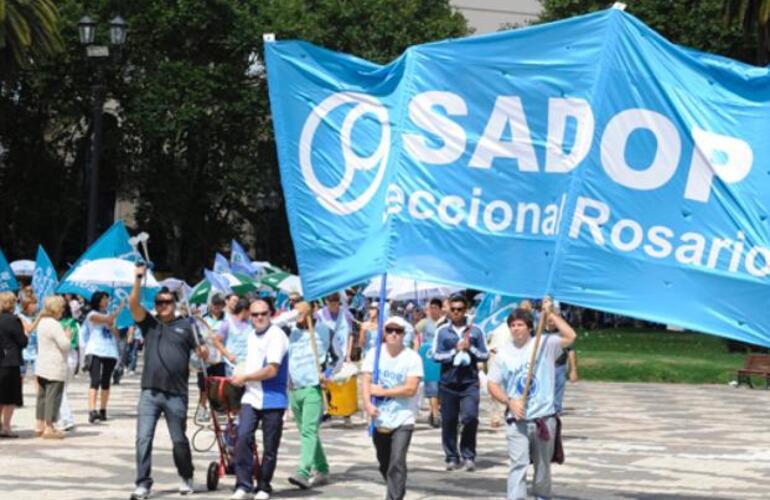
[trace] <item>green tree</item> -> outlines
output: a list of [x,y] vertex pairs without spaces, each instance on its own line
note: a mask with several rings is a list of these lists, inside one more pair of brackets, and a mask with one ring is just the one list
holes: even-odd
[[748,37],[756,37],[756,64],[764,66],[770,62],[770,0],[723,0],[723,6],[726,23],[730,24],[735,21],[739,22]]
[[[723,0],[640,0],[635,2],[629,2],[626,11],[635,16],[673,42],[685,46],[730,57],[748,62],[754,62],[754,40],[745,37],[738,23],[732,22],[725,25],[722,8]],[[551,21],[607,8],[609,2],[602,0],[541,0],[543,8],[540,21]]]
[[[105,21],[119,14],[130,24],[124,64],[101,71],[110,100],[119,104],[112,129],[106,130],[102,166],[115,174],[101,178],[101,187],[136,202],[137,225],[151,234],[151,256],[160,269],[191,278],[232,238],[252,233],[256,238],[245,242],[257,257],[292,267],[293,257],[281,192],[264,70],[260,65],[263,32],[274,32],[280,39],[299,38],[377,61],[388,62],[402,53],[409,45],[467,34],[466,20],[450,8],[448,0],[195,0],[160,1],[60,0],[61,36],[67,48],[55,64],[44,65],[33,74],[25,73],[15,92],[0,95],[0,112],[10,120],[0,125],[0,142],[7,150],[0,157],[0,187],[14,186],[12,196],[0,197],[0,225],[11,228],[0,233],[0,244],[14,256],[31,254],[38,240],[55,247],[43,235],[62,235],[61,260],[72,261],[82,249],[85,185],[91,117],[91,85],[99,78],[86,59],[77,40],[77,21],[84,14],[101,21],[98,37],[105,40]],[[26,217],[32,213],[50,215],[44,220]],[[50,200],[34,196],[45,188]],[[49,187],[53,178],[61,192]],[[59,219],[69,225],[52,226]],[[69,205],[57,209],[65,198]]]
[[0,63],[2,67],[0,74],[0,81],[7,81],[14,73],[20,69],[29,67],[31,62],[56,54],[62,47],[62,43],[59,33],[57,8],[52,0],[0,0]]

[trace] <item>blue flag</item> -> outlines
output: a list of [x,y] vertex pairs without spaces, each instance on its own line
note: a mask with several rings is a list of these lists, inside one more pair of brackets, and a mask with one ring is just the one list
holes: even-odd
[[220,274],[227,273],[231,273],[230,267],[227,260],[222,254],[216,253],[214,266],[213,271]]
[[206,280],[210,283],[212,290],[219,291],[225,294],[229,294],[233,292],[226,277],[222,276],[220,273],[206,269],[204,269],[204,275]]
[[250,258],[245,250],[234,238],[231,243],[231,248],[230,267],[231,271],[241,273],[252,276],[258,271],[252,263]]
[[[129,242],[129,234],[121,220],[116,222],[89,247],[62,278],[55,292],[60,294],[69,293],[77,294],[89,299],[94,292],[98,290],[109,293],[111,298],[110,311],[117,307],[120,303],[126,300],[130,292],[130,287],[119,287],[115,288],[87,283],[79,283],[67,281],[68,276],[79,266],[89,261],[104,258],[118,258],[135,261],[141,258]],[[116,326],[121,329],[134,323],[127,306],[116,319]],[[142,289],[142,303],[148,309],[152,309],[154,296],[158,289]]]
[[477,307],[474,320],[474,324],[487,334],[506,321],[507,317],[513,310],[517,306],[519,299],[514,297],[491,293],[486,293]]
[[0,292],[5,291],[15,291],[19,289],[18,283],[12,270],[2,250],[0,250]]
[[58,284],[58,278],[56,270],[54,266],[42,245],[38,245],[35,264],[31,285],[35,294],[38,299],[38,309],[42,308],[43,300],[46,297],[54,294]]
[[271,106],[289,222],[305,293],[311,299],[385,272],[522,297],[552,296],[557,300],[770,346],[770,303],[770,175],[770,92],[770,70],[673,45],[634,17],[616,8],[570,19],[511,31],[412,46],[400,58],[384,66],[296,41],[266,43],[265,52]]

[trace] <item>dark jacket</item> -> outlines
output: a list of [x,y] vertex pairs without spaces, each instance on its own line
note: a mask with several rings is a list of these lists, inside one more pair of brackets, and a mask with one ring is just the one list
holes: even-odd
[[28,345],[28,338],[25,333],[21,322],[15,315],[8,313],[2,313],[0,316],[0,367],[12,367],[21,366],[23,362],[21,352]]
[[468,365],[454,366],[453,361],[457,353],[456,346],[461,337],[453,328],[451,323],[447,323],[437,329],[434,347],[433,359],[441,365],[440,386],[447,389],[461,391],[474,386],[478,388],[479,384],[477,363],[487,361],[489,353],[483,332],[476,326],[472,326],[470,333],[470,343],[469,354],[472,362]]

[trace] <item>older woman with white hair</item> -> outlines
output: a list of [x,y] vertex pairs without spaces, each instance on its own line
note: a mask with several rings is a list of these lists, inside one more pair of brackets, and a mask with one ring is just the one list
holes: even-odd
[[68,367],[67,362],[68,353],[70,349],[71,333],[63,328],[60,322],[64,309],[65,303],[63,298],[59,296],[50,296],[45,298],[41,315],[37,323],[38,343],[38,356],[36,368],[36,373],[38,385],[36,414],[37,424],[37,434],[45,439],[60,439],[64,437],[64,433],[54,428],[53,424],[57,419],[61,404]]

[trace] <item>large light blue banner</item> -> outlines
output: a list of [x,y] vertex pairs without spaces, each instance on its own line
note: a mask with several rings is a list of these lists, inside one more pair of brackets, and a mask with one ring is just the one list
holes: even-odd
[[381,66],[297,41],[267,43],[266,54],[270,95],[287,209],[305,292],[311,299],[383,272],[477,288],[507,295],[537,297],[549,294],[566,302],[677,325],[770,346],[768,276],[770,269],[770,78],[768,70],[672,45],[632,16],[612,9],[560,22],[496,34],[414,46],[392,64]]

